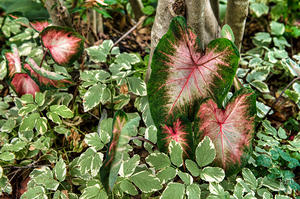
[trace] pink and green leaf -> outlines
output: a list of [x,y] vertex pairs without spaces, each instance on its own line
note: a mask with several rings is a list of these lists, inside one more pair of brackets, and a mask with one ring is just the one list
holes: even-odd
[[68,28],[54,26],[50,26],[50,27],[45,28],[40,34],[42,41],[43,46],[48,49],[52,57],[57,64],[66,66],[71,64],[76,60],[79,58],[83,51],[83,48],[84,40],[82,36]]
[[110,142],[105,161],[104,161],[103,165],[100,170],[100,174],[102,182],[104,186],[108,192],[111,191],[116,180],[121,163],[122,155],[120,151],[118,151],[119,146],[120,148],[124,147],[119,145],[120,141],[120,139],[126,139],[130,140],[125,136],[125,137],[121,135],[122,130],[127,122],[128,119],[126,113],[122,111],[118,111],[115,115],[113,120],[112,135],[111,142]]
[[169,125],[164,124],[160,130],[159,128],[158,139],[158,146],[161,151],[163,151],[167,152],[168,150],[169,145],[172,140],[179,144],[184,152],[183,156],[191,156],[192,158],[193,144],[192,137],[190,132],[192,132],[192,127],[191,122],[190,122],[182,117],[181,118],[177,118],[174,122]]
[[35,72],[41,76],[45,77],[52,80],[61,80],[66,79],[66,77],[61,75],[54,72],[49,71],[44,69],[44,68],[38,66],[35,61],[31,58],[27,58],[26,61]]
[[228,39],[222,38],[211,41],[204,52],[200,50],[201,44],[195,33],[188,27],[183,17],[175,17],[171,23],[168,31],[160,40],[154,52],[151,66],[152,70],[151,76],[147,86],[148,96],[151,114],[154,121],[157,127],[161,127],[167,123],[169,124],[175,121],[178,115],[183,116],[191,121],[195,119],[193,109],[203,99],[210,97],[215,100],[220,108],[232,84],[234,76],[236,72],[239,58],[239,54],[234,44]]
[[208,100],[200,106],[195,124],[195,133],[202,139],[206,136],[210,137],[216,148],[216,157],[214,161],[215,164],[224,168],[227,173],[232,173],[238,171],[237,169],[244,165],[249,157],[249,152],[251,149],[251,142],[254,131],[254,121],[256,113],[256,101],[254,92],[250,89],[243,88],[236,93],[230,100],[225,109],[220,109],[215,102],[211,99]]
[[[50,79],[47,77],[41,75],[33,70],[31,66],[29,64],[25,64],[24,67],[24,68],[29,75],[36,81],[42,90],[45,90],[51,88],[65,88],[72,85],[73,83],[72,81],[65,79],[56,80]],[[33,62],[35,63],[34,60]]]
[[235,38],[233,32],[231,28],[228,24],[225,24],[222,28],[221,32],[221,36],[224,38],[226,38],[232,41],[233,43],[235,40]]
[[46,28],[49,26],[49,22],[47,21],[32,21],[34,22],[30,22],[31,27],[35,30],[39,32],[41,32]]
[[11,44],[12,52],[7,52],[9,51],[4,52],[4,55],[7,61],[7,65],[8,73],[9,78],[12,78],[15,73],[21,73],[22,69],[22,66],[18,50],[16,46],[16,45],[13,44],[12,46]]
[[32,94],[34,97],[35,95],[35,93],[40,91],[39,87],[31,78],[28,74],[20,73],[15,73],[10,83],[13,88],[19,96],[21,96],[25,94]]

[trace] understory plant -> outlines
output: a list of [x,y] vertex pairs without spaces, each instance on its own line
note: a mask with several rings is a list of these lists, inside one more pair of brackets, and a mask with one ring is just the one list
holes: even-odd
[[221,38],[211,41],[204,51],[201,50],[199,40],[193,32],[186,24],[185,19],[181,17],[177,17],[172,20],[169,30],[160,41],[154,53],[152,65],[152,74],[147,88],[150,108],[153,120],[158,129],[158,145],[161,150],[166,151],[171,140],[175,140],[182,147],[185,152],[183,155],[193,159],[195,149],[198,143],[206,136],[210,137],[216,148],[216,156],[214,164],[223,168],[229,174],[238,172],[240,167],[244,166],[249,157],[249,152],[251,148],[251,142],[254,131],[254,121],[256,113],[255,95],[251,89],[243,88],[239,90],[228,100],[224,101],[231,87],[236,71],[239,59],[239,53],[233,42],[226,38]]

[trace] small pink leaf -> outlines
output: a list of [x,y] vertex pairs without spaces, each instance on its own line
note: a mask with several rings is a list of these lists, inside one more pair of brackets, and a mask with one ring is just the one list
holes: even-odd
[[41,32],[47,27],[49,26],[49,22],[47,21],[33,21],[35,22],[30,22],[31,27],[36,30],[36,31]]
[[4,55],[7,61],[8,65],[9,77],[12,78],[15,73],[20,73],[21,71],[21,62],[20,58],[16,45],[13,44],[11,47],[12,48],[12,52],[5,52]]
[[15,74],[11,82],[11,84],[16,92],[21,96],[25,94],[32,94],[34,97],[35,95],[35,93],[40,91],[39,86],[32,80],[28,74],[20,73],[16,73],[18,74]]
[[226,170],[232,170],[234,166],[242,166],[244,159],[248,156],[247,151],[249,150],[251,141],[254,131],[254,117],[256,113],[255,95],[251,89],[241,89],[230,101],[225,109],[219,109],[215,102],[210,99],[205,103],[200,106],[197,116],[199,121],[196,124],[201,138],[208,135],[216,147],[216,157],[215,162],[218,166],[222,166]]
[[55,62],[60,65],[69,65],[75,61],[82,54],[84,41],[82,36],[68,28],[59,27],[55,26],[51,26],[46,28],[40,33],[43,45],[45,48],[49,49],[51,55]]

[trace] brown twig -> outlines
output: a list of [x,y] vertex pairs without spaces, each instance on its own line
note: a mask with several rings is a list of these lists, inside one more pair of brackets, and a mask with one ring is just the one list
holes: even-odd
[[134,30],[141,24],[142,24],[147,17],[146,16],[142,16],[136,24],[129,30],[117,40],[114,44],[115,47],[121,40],[122,40],[126,37]]
[[157,145],[155,144],[151,141],[145,138],[137,136],[133,136],[135,137],[131,137],[130,140],[135,140],[135,139],[146,142],[150,144],[154,147],[154,150],[158,150]]
[[283,94],[286,90],[287,89],[295,82],[299,80],[300,80],[300,76],[294,79],[284,88],[280,94],[276,99],[271,106],[271,107],[262,119],[263,120],[266,118],[274,106],[279,100]]

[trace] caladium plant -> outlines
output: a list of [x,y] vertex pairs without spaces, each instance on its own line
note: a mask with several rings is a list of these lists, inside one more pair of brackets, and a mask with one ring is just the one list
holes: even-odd
[[[170,140],[180,143],[183,149],[189,148],[189,152],[193,154],[196,147],[203,137],[207,135],[211,138],[216,146],[217,152],[216,164],[226,169],[234,166],[241,166],[241,163],[246,155],[244,152],[249,149],[253,131],[255,110],[255,97],[249,89],[239,91],[225,109],[223,107],[223,102],[232,84],[237,69],[239,58],[239,53],[233,42],[228,39],[233,39],[230,33],[230,28],[226,25],[223,31],[223,36],[228,38],[219,38],[214,40],[209,43],[203,52],[200,47],[202,45],[196,35],[187,24],[183,17],[175,17],[172,21],[168,31],[160,40],[154,52],[151,66],[152,70],[151,76],[147,86],[149,103],[152,117],[158,129],[158,145],[160,150],[166,151]],[[229,137],[231,144],[225,143],[225,136]],[[192,124],[194,124],[194,133],[193,131]]]
[[249,155],[249,151],[251,151],[251,142],[254,131],[254,120],[256,113],[256,99],[255,95],[251,89],[244,88],[236,92],[227,104],[225,109],[218,108],[216,103],[211,99],[208,100],[200,106],[195,124],[195,132],[199,135],[201,140],[205,136],[209,136],[216,148],[216,156],[214,163],[226,170],[228,174],[233,173],[247,162]]
[[171,22],[169,30],[162,38],[158,44],[154,53],[152,63],[152,71],[148,86],[149,103],[153,119],[157,126],[166,123],[171,123],[176,119],[179,114],[193,120],[193,106],[201,100],[211,96],[217,103],[221,107],[222,102],[231,86],[237,67],[239,58],[239,54],[233,43],[227,39],[223,38],[216,39],[209,43],[204,53],[200,49],[200,41],[194,32],[187,26],[184,17],[176,17]]
[[48,49],[52,57],[57,64],[66,66],[71,64],[82,54],[84,41],[83,37],[69,28],[54,26],[50,26],[46,28],[45,28],[40,34],[43,46]]

